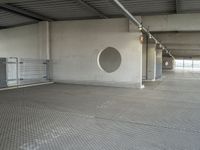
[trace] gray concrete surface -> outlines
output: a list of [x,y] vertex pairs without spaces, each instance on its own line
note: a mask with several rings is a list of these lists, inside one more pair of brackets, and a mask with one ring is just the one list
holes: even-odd
[[163,70],[162,72],[163,68],[162,70],[163,59],[163,55],[162,57],[163,52],[162,51],[164,50],[160,49],[157,49],[156,52],[156,79],[161,79],[162,78],[162,74]]
[[[140,88],[142,85],[142,45],[138,39],[142,34],[138,29],[133,31],[134,25],[129,23],[128,19],[124,18],[117,18],[113,19],[95,19],[91,20],[55,21],[50,23],[46,22],[40,22],[35,24],[6,29],[0,31],[0,51],[1,57],[12,57],[38,59],[51,59],[50,76],[53,81],[63,83],[67,83],[91,85],[103,85],[119,87],[133,87]],[[117,49],[121,56],[121,60],[120,67],[115,72],[109,73],[101,69],[98,65],[98,57],[101,51],[108,47],[113,47]]]
[[143,16],[141,20],[142,20],[144,26],[149,26],[149,30],[152,32],[164,32],[177,31],[181,32],[182,31],[199,31],[200,29],[199,22],[200,24],[200,13],[195,13],[197,14],[192,13],[190,14],[182,14],[164,15],[158,15],[150,16],[152,15],[147,16]]
[[48,59],[49,57],[49,40],[48,33],[49,35],[48,28],[48,23],[46,22],[39,22],[38,24],[34,24],[23,26],[13,28],[5,29],[0,31],[0,51],[1,57],[13,57],[24,58],[43,59]]
[[59,84],[55,84],[0,92],[0,149],[3,150],[93,150],[200,150],[200,104],[200,73],[195,73],[186,71],[184,72],[181,71],[177,72],[165,72],[163,81],[155,82],[145,82],[146,88],[142,90],[138,89],[115,88]]
[[152,80],[153,82],[156,78],[156,44],[149,44],[148,47],[148,52],[147,56],[148,58],[147,63],[148,61],[147,72],[148,70],[147,75],[147,80]]
[[[175,57],[195,57],[200,55],[199,49],[199,45],[200,41],[198,37],[200,36],[200,32],[193,32],[188,30],[188,32],[168,32],[162,32],[154,34],[154,36],[158,38],[159,40],[163,41],[162,43],[169,49],[171,50],[171,54]],[[150,41],[153,42],[154,44],[154,41]],[[185,20],[187,20],[186,17]]]
[[[105,19],[73,21],[61,21],[51,23],[51,58],[53,63],[52,66],[52,77],[53,81],[61,83],[67,83],[91,85],[97,85],[121,87],[131,87],[140,88],[142,85],[142,45],[138,39],[142,34],[137,29],[137,32],[129,32],[129,23],[128,19],[122,19]],[[103,70],[99,66],[98,57],[101,52],[108,47],[112,47],[118,50],[121,56],[121,63],[119,68],[115,72],[109,73]]]

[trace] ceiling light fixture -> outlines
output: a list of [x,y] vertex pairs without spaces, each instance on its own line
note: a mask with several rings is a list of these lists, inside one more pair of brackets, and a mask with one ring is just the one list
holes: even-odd
[[141,32],[143,30],[143,26],[141,25],[138,27]]

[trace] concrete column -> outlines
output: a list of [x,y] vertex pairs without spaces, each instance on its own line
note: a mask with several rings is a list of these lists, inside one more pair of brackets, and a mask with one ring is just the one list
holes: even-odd
[[147,65],[148,67],[147,62],[148,64],[147,60],[148,62],[147,54],[148,42],[147,39],[149,38],[144,35],[144,41],[142,47],[142,80],[147,80]]
[[156,52],[156,79],[161,79],[162,77],[162,49],[157,49]]
[[173,70],[175,67],[175,60],[171,57],[163,57],[163,65],[162,66],[163,70]]
[[49,28],[49,22],[47,21],[41,21],[43,22],[39,22],[38,33],[39,31],[38,38],[39,47],[40,55],[40,59],[45,59],[49,60],[50,58],[50,36],[49,31],[50,33]]
[[142,79],[145,80],[147,79],[147,44],[145,43],[143,44],[142,53]]
[[147,59],[148,64],[147,69],[147,80],[155,81],[156,77],[156,44],[149,44],[148,47],[147,55],[148,61]]

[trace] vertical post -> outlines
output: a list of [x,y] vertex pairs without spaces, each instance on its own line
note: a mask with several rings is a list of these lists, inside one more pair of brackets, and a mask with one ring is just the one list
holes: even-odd
[[46,48],[47,58],[45,59],[50,60],[50,23],[48,22],[46,22]]
[[162,49],[157,49],[156,52],[156,79],[161,79],[162,77]]
[[47,21],[41,21],[43,22],[39,22],[39,36],[38,40],[39,44],[40,55],[40,59],[45,59],[49,60],[50,58],[50,33],[49,29],[50,31],[49,27],[50,29],[49,22]]
[[155,81],[156,77],[156,44],[148,44],[148,55],[147,53],[148,57],[148,62],[147,60],[148,64],[148,69],[147,73],[148,72],[147,76],[147,80]]
[[17,57],[16,58],[16,73],[17,83],[17,87],[19,87],[19,61]]
[[149,39],[147,35],[146,36],[146,81],[148,78],[148,51]]

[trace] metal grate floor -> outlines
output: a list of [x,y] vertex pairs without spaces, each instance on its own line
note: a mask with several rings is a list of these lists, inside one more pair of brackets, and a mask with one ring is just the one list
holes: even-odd
[[[0,150],[200,150],[200,106],[199,95],[200,81],[195,80],[173,81],[168,78],[162,82],[156,83],[148,83],[147,88],[143,90],[85,86],[57,84],[0,92]],[[194,89],[187,90],[186,87],[181,87],[185,84],[193,84]],[[175,92],[169,89],[173,85]]]

